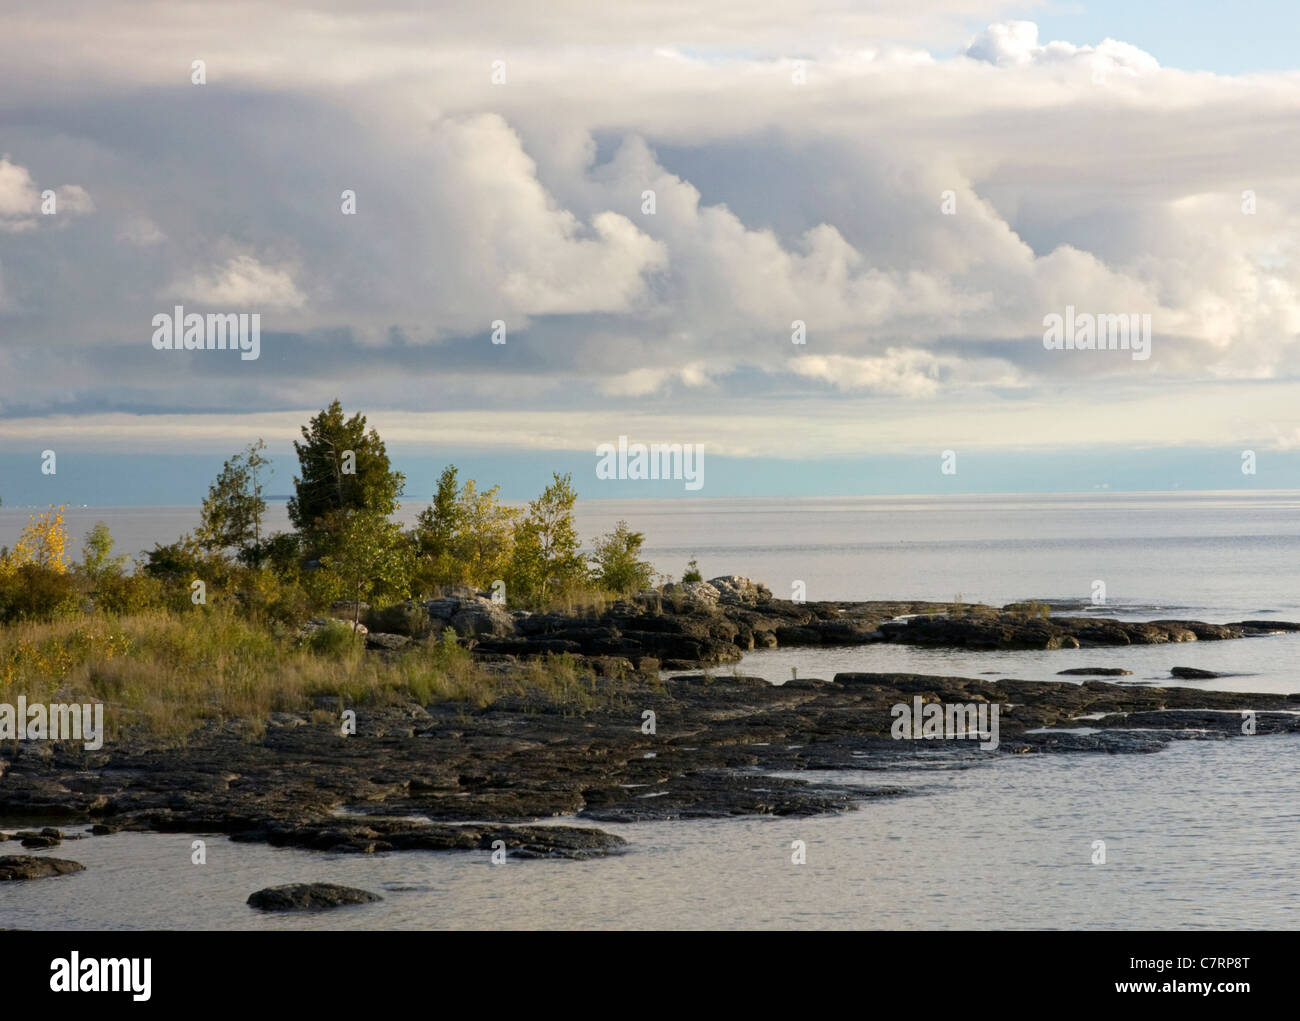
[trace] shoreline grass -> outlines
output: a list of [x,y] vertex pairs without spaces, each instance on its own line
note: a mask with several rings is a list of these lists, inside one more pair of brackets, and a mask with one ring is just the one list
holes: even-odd
[[272,712],[312,712],[319,697],[336,695],[349,705],[413,700],[425,705],[455,701],[481,710],[505,695],[541,693],[555,703],[590,707],[597,688],[571,656],[529,658],[513,670],[492,669],[478,661],[453,634],[409,646],[396,654],[369,653],[346,627],[339,627],[343,641],[304,641],[249,621],[228,607],[197,607],[190,613],[156,609],[123,616],[95,613],[42,622],[25,620],[0,627],[0,702],[13,703],[20,693],[31,702],[101,701],[113,708],[104,719],[108,738],[114,738],[127,726],[136,725],[155,738],[180,740],[212,721],[246,721],[256,737]]

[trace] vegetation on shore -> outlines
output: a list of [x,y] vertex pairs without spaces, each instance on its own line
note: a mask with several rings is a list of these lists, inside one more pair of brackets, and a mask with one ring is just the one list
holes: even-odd
[[359,413],[348,417],[337,400],[303,426],[289,515],[294,530],[266,535],[263,528],[268,463],[262,439],[228,459],[208,490],[197,531],[147,551],[133,569],[101,522],[86,535],[79,562],[70,562],[62,506],[32,517],[13,548],[0,550],[0,699],[82,696],[121,705],[117,725],[136,718],[160,734],[183,734],[211,719],[264,720],[270,712],[308,708],[320,695],[342,695],[353,700],[412,696],[423,702],[461,700],[483,705],[522,684],[547,689],[561,698],[582,696],[582,683],[568,657],[547,657],[514,679],[478,665],[452,631],[394,654],[367,657],[354,627],[334,622],[304,638],[302,624],[346,600],[359,624],[363,602],[379,615],[409,601],[436,597],[455,586],[490,592],[509,608],[575,610],[604,604],[653,585],[655,575],[640,555],[645,536],[621,522],[584,553],[573,515],[577,495],[570,476],[556,474],[541,495],[520,509],[501,503],[497,485],[484,490],[449,465],[437,480],[431,503],[409,530],[393,520],[407,479],[392,469],[383,441]]

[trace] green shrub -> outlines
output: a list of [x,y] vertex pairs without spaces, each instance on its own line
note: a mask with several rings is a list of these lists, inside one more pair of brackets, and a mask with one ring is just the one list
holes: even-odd
[[83,596],[73,575],[31,563],[25,563],[9,573],[0,575],[0,621],[6,622],[22,620],[46,621],[78,613]]
[[403,602],[377,609],[372,609],[363,618],[365,625],[372,631],[418,637],[428,634],[431,628],[429,614],[422,604],[411,602]]
[[339,620],[329,620],[324,627],[314,632],[308,640],[308,647],[314,652],[321,655],[334,656],[342,655],[362,644],[361,636],[357,635],[349,623]]
[[166,593],[164,584],[157,578],[142,573],[133,575],[120,575],[101,578],[94,588],[93,596],[96,607],[105,612],[118,615],[136,614],[150,609],[158,609],[166,605]]

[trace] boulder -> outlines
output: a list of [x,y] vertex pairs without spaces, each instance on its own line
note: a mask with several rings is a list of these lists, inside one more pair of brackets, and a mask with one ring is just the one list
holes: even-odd
[[324,910],[342,906],[374,902],[382,900],[379,896],[364,890],[326,883],[292,884],[260,890],[249,896],[247,902],[250,906],[266,911]]
[[370,632],[365,636],[366,648],[394,652],[398,651],[411,643],[412,639],[407,635],[374,632]]
[[1225,676],[1217,672],[1195,668],[1174,666],[1170,672],[1172,677],[1183,679],[1211,679]]
[[433,623],[440,621],[445,624],[461,608],[461,600],[457,598],[444,597],[425,601],[422,605]]
[[754,605],[770,602],[773,594],[764,584],[752,582],[750,579],[737,576],[721,576],[709,580],[708,584],[718,592],[719,601],[725,603],[737,603],[747,605]]
[[500,606],[485,600],[468,605],[454,614],[450,619],[450,625],[461,637],[507,637],[515,634],[516,627],[514,618]]

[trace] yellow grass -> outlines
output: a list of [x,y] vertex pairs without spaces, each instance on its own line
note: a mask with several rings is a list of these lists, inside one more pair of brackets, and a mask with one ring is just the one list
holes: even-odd
[[319,652],[288,637],[280,637],[226,609],[208,606],[180,614],[158,609],[120,617],[96,614],[44,623],[24,622],[0,627],[0,702],[14,703],[20,694],[32,701],[78,702],[97,699],[107,703],[105,722],[109,738],[132,724],[159,738],[180,739],[209,721],[242,721],[250,738],[258,737],[270,712],[312,712],[320,696],[338,696],[346,705],[412,699],[424,704],[453,701],[484,708],[505,693],[539,692],[553,701],[586,707],[595,688],[569,656],[549,656],[530,661],[511,677],[484,668],[452,636],[435,645],[414,645],[395,657],[366,652],[360,640]]

